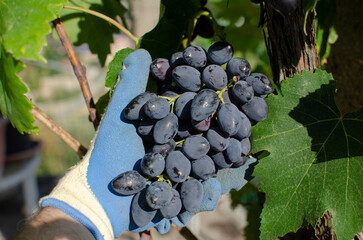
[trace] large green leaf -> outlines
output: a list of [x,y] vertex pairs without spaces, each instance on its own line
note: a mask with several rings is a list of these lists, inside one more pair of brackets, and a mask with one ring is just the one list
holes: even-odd
[[270,239],[278,236],[282,236],[291,231],[295,232],[301,227],[310,224],[314,226],[325,211],[329,211],[333,217],[333,229],[339,239],[353,239],[354,235],[362,230],[363,222],[363,184],[363,108],[356,112],[342,116],[335,103],[335,83],[331,75],[318,69],[316,73],[304,72],[282,82],[280,95],[270,96],[266,99],[270,111],[266,120],[257,124],[253,128],[253,152],[267,150],[270,154],[261,160],[255,168],[254,175],[261,179],[261,190],[266,193],[266,200],[261,217],[261,239]]
[[193,21],[200,7],[200,0],[185,0],[181,1],[177,0],[162,0],[162,6],[164,7],[164,11],[162,16],[157,25],[154,29],[144,35],[140,40],[138,44],[140,48],[143,48],[149,51],[153,59],[160,57],[168,58],[175,52],[179,49],[183,38],[184,37],[189,23]]
[[[120,32],[121,31],[106,21],[98,17],[85,13],[75,12],[72,10],[66,10],[62,15],[62,21],[72,21],[69,26],[72,35],[70,39],[73,40],[75,45],[79,46],[85,43],[88,44],[90,50],[93,54],[97,54],[101,66],[104,66],[107,56],[111,51],[110,46],[113,42],[113,34]],[[119,1],[113,0],[95,0],[91,2],[87,1],[79,0],[75,2],[81,6],[101,13],[109,17],[115,19],[117,15],[121,17],[128,11]]]
[[25,132],[30,133],[32,130],[34,133],[38,133],[38,127],[31,125],[35,120],[29,111],[32,109],[32,105],[24,95],[28,90],[26,86],[19,78],[16,74],[24,69],[23,63],[17,60],[3,48],[2,44],[0,44],[0,108],[1,112],[4,117],[8,117],[11,122],[21,133]]
[[45,61],[44,57],[39,53],[46,43],[46,34],[50,33],[51,29],[48,22],[56,18],[56,14],[67,0],[3,0],[3,4],[0,8],[2,13],[6,14],[6,19],[0,19],[1,22],[5,21],[5,23],[0,24],[1,28],[3,43],[6,50],[12,52],[15,58],[23,58],[40,61]]

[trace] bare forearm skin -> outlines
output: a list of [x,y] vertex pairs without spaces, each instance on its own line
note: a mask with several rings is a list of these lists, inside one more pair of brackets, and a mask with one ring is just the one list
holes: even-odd
[[13,240],[78,240],[91,240],[95,239],[89,230],[83,225],[62,211],[55,208],[48,207],[42,209],[35,218],[26,225],[24,227]]

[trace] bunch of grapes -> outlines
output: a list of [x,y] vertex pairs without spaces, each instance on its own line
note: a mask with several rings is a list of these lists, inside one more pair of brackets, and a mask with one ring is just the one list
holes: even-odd
[[251,146],[249,138],[251,134],[251,124],[263,120],[267,117],[268,109],[264,99],[273,89],[271,82],[265,75],[258,73],[251,73],[251,65],[243,58],[233,58],[233,47],[227,42],[217,42],[209,47],[208,52],[199,46],[190,46],[183,51],[174,53],[170,60],[161,58],[155,59],[150,66],[150,77],[158,82],[159,88],[158,94],[146,92],[135,97],[124,110],[124,118],[135,122],[138,134],[143,138],[146,153],[140,163],[139,171],[133,170],[122,173],[112,181],[113,190],[122,195],[130,195],[135,194],[131,207],[131,216],[137,226],[142,227],[148,224],[155,216],[158,210],[166,219],[171,219],[183,211],[193,212],[199,208],[203,198],[203,187],[202,182],[215,177],[219,169],[228,168],[238,168],[246,163]]

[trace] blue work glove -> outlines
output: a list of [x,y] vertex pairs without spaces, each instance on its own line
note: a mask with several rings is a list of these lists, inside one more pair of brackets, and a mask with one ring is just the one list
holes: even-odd
[[[125,68],[120,74],[120,80],[115,89],[112,98],[89,151],[82,161],[64,176],[49,196],[41,199],[40,203],[41,207],[54,207],[62,210],[86,226],[97,239],[113,239],[118,237],[126,230],[139,232],[154,226],[161,233],[167,232],[170,227],[170,221],[164,218],[159,214],[149,224],[139,229],[133,222],[130,215],[130,208],[133,196],[120,196],[111,191],[110,184],[115,177],[124,172],[134,169],[135,163],[145,155],[142,139],[137,134],[135,126],[123,118],[122,111],[133,98],[145,91],[149,73],[151,58],[147,51],[140,49],[128,55],[124,62]],[[201,206],[202,211],[214,209],[221,193],[227,192],[232,188],[238,189],[244,185],[245,171],[240,168],[219,171],[217,179],[211,179],[203,183],[205,188],[204,199]],[[184,226],[196,212],[192,213],[185,212],[173,220],[177,226]]]

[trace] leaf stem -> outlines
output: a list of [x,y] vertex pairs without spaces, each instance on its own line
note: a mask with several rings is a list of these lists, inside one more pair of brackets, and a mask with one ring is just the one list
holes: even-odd
[[69,9],[75,10],[87,13],[98,17],[105,20],[110,23],[116,27],[121,31],[127,35],[129,37],[136,43],[140,40],[127,29],[120,24],[115,20],[103,14],[93,10],[76,6],[64,5],[64,8]]
[[61,21],[58,17],[53,23],[59,36],[63,46],[65,49],[72,66],[75,74],[79,82],[83,94],[85,99],[90,116],[90,118],[93,124],[95,129],[97,129],[99,124],[99,120],[96,115],[96,109],[92,94],[90,89],[86,75],[85,67],[81,64],[75,52]]
[[58,124],[48,116],[40,109],[37,106],[33,105],[33,109],[30,110],[31,114],[40,122],[44,124],[47,127],[54,133],[62,140],[73,150],[78,154],[81,159],[87,152],[87,148],[82,145],[66,131]]

